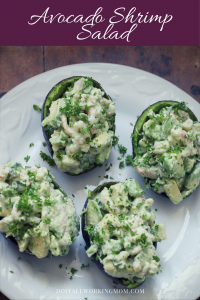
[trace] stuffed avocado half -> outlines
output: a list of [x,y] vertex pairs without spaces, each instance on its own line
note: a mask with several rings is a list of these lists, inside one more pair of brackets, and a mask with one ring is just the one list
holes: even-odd
[[124,182],[112,182],[103,184],[93,191],[87,200],[83,211],[82,222],[82,231],[86,244],[88,257],[92,257],[101,271],[115,281],[120,283],[129,288],[134,288],[140,285],[148,277],[152,277],[161,271],[161,266],[156,251],[156,242],[166,239],[165,227],[164,223],[155,224],[155,214],[151,207],[153,203],[153,199],[145,199],[143,190],[133,178]]
[[136,123],[133,134],[133,154],[135,157],[132,164],[135,171],[144,177],[146,186],[151,189],[160,194],[166,194],[174,204],[177,204],[192,193],[198,187],[200,180],[200,124],[192,111],[188,108],[184,102],[166,101],[161,101],[152,105],[146,110],[141,115]]
[[30,253],[39,258],[50,256],[66,255],[69,251],[69,247],[75,240],[79,232],[79,219],[72,201],[60,188],[53,180],[53,176],[49,174],[48,170],[44,167],[33,167],[23,168],[21,164],[12,161],[4,166],[0,167],[0,231],[5,234],[7,238],[14,242],[19,247],[19,251]]
[[91,170],[108,159],[111,150],[115,127],[114,123],[115,119],[115,106],[110,97],[105,92],[98,82],[89,77],[71,77],[57,84],[50,92],[47,96],[43,106],[42,121],[43,131],[48,147],[59,170],[67,173],[71,175],[77,175]]

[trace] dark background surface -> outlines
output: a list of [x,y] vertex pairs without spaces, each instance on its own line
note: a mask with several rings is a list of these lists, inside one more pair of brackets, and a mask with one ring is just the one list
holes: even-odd
[[[20,83],[34,76],[52,69],[70,64],[96,62],[111,63],[126,65],[144,70],[161,77],[176,85],[187,93],[200,103],[200,47],[143,47],[139,46],[127,47],[126,46],[120,47],[117,46],[113,47],[73,47],[69,46],[65,47],[58,46],[52,47],[47,46],[33,47],[6,47],[0,47],[0,96],[7,92]],[[0,300],[7,300],[7,298],[0,292]]]
[[164,78],[177,86],[183,90],[199,102],[200,102],[200,47],[145,47],[141,46],[125,47],[93,47],[61,47],[57,46],[53,47],[36,47],[0,47],[0,94],[7,92],[18,84],[31,77],[46,71],[59,67],[67,65],[79,63],[98,62],[121,64],[141,69]]

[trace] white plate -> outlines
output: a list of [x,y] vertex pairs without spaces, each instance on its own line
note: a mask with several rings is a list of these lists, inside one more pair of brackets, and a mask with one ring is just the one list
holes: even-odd
[[[125,290],[119,285],[114,289],[115,284],[111,280],[101,273],[94,263],[87,258],[84,248],[85,244],[80,233],[76,241],[72,246],[69,254],[65,257],[46,258],[41,260],[19,252],[16,248],[6,241],[0,235],[0,283],[1,291],[8,297],[12,299],[93,299],[133,299],[164,299],[197,299],[200,293],[200,187],[195,193],[178,205],[175,205],[167,199],[159,196],[148,190],[146,196],[154,198],[155,202],[153,207],[158,209],[156,222],[165,222],[168,239],[158,244],[157,253],[161,260],[163,272],[152,279],[147,279],[140,289],[129,291]],[[18,161],[25,165],[24,157],[30,155],[29,165],[39,164],[49,166],[38,156],[41,150],[49,154],[47,148],[42,146],[43,138],[40,122],[41,114],[32,109],[34,103],[41,107],[46,95],[53,85],[65,78],[76,75],[82,75],[92,77],[102,84],[106,91],[113,99],[116,104],[116,135],[120,137],[119,142],[128,148],[127,154],[132,153],[130,136],[133,128],[129,123],[135,123],[138,115],[149,105],[160,100],[174,100],[187,102],[189,107],[200,120],[200,105],[184,92],[172,84],[158,77],[144,71],[120,65],[91,63],[72,65],[55,69],[32,78],[19,85],[5,95],[0,101],[0,165],[12,160]],[[128,178],[134,178],[144,187],[142,177],[134,172],[130,166],[119,170],[118,151],[113,149],[108,163],[113,165],[109,171],[105,171],[106,167],[97,168],[89,173],[74,177],[59,172],[56,167],[51,168],[52,173],[61,187],[70,195],[75,194],[74,201],[79,214],[85,202],[87,194],[86,185],[90,190],[110,179],[103,179],[106,174],[113,177],[116,181],[122,181]],[[70,273],[72,267],[78,270],[70,281]],[[81,270],[82,263],[91,265]],[[28,148],[31,141],[36,146]],[[63,268],[58,268],[61,263]]]

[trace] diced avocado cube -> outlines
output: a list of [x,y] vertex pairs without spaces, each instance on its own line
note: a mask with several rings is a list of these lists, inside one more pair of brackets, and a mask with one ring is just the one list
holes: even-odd
[[194,189],[199,185],[200,179],[200,163],[197,163],[194,167],[191,173],[190,173],[186,179],[184,184],[186,188],[187,189],[189,190]]
[[40,167],[37,172],[36,175],[36,181],[40,181],[44,178],[43,177],[48,175],[48,172],[46,168],[44,167]]
[[144,191],[143,190],[136,181],[137,180],[131,179],[130,180],[126,180],[125,183],[125,185],[128,190],[129,195],[135,198],[140,196],[144,194]]
[[166,139],[165,141],[156,141],[155,140],[153,153],[156,154],[164,154],[169,147],[169,143]]
[[147,149],[146,148],[147,144],[147,140],[145,138],[141,138],[143,139],[139,140],[139,145],[141,149],[141,151],[145,153]]
[[68,138],[68,136],[62,131],[64,130],[60,131],[55,130],[53,134],[51,136],[50,140],[51,144],[53,144],[54,146],[54,144],[58,145],[59,144],[63,146],[65,146],[65,142]]
[[165,225],[164,223],[160,223],[156,224],[154,223],[152,227],[152,229],[155,235],[155,240],[153,241],[158,241],[165,240],[167,238],[165,229]]
[[166,170],[169,175],[169,177],[174,177],[179,178],[184,176],[185,174],[184,166],[183,161],[180,155],[181,154],[171,153],[165,153],[164,156],[163,164],[163,168]]
[[148,184],[146,184],[146,187],[152,189],[157,193],[160,194],[165,192],[164,188],[163,187],[164,183],[165,184],[164,180],[160,179],[160,177],[159,177],[155,180],[148,180]]
[[195,122],[193,125],[196,130],[200,132],[200,122]]
[[146,136],[148,137],[152,137],[154,139],[158,139],[160,136],[161,130],[161,126],[157,124],[152,120],[148,120],[148,121],[144,123],[143,128],[143,130]]
[[113,132],[109,131],[101,133],[98,135],[96,137],[91,143],[90,153],[94,154],[98,154],[102,152],[106,147],[110,147],[112,140]]
[[182,194],[182,198],[184,199],[188,197],[194,190],[195,189],[190,189],[192,190],[183,190],[181,194]]
[[189,118],[184,122],[183,123],[181,127],[185,130],[188,131],[192,129],[193,125],[193,121]]
[[162,128],[162,133],[163,137],[167,138],[170,133],[171,130],[175,121],[176,120],[172,117],[169,118],[163,123]]
[[48,116],[42,121],[42,125],[43,127],[47,125],[49,125],[53,127],[53,128],[57,128],[60,127],[61,123],[62,123],[60,118],[61,114],[60,112],[60,108],[65,106],[65,102],[64,99],[59,99],[53,102],[50,108],[50,112],[49,116]]
[[174,178],[180,191],[182,190],[184,183],[184,182],[186,178],[186,174],[184,177],[176,178]]
[[103,151],[96,156],[96,163],[98,164],[102,163],[107,159],[109,158],[110,150],[111,152],[112,145],[110,145],[110,146],[104,149],[104,151]]
[[70,167],[77,167],[80,163],[76,160],[72,158],[68,157],[70,156],[64,155],[63,154],[62,159],[60,162],[54,152],[53,158],[56,162],[59,168],[65,168],[63,169]]
[[196,160],[193,158],[185,157],[184,160],[184,167],[186,172],[189,173],[190,173],[194,165]]
[[95,253],[97,252],[98,248],[98,246],[97,245],[94,245],[90,246],[86,252],[87,256],[90,257]]
[[0,180],[0,192],[7,188],[9,186],[8,183],[4,182],[1,182]]
[[175,180],[173,179],[168,180],[170,179],[168,179],[166,184],[164,185],[164,189],[167,195],[174,204],[177,204],[183,200],[182,196]]
[[86,224],[90,226],[94,226],[101,221],[103,217],[101,213],[100,209],[98,205],[94,200],[90,200],[88,203],[87,207],[86,218]]

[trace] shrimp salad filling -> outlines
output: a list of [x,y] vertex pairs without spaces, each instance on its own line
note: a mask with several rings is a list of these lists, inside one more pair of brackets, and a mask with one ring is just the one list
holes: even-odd
[[102,164],[109,156],[111,150],[114,133],[114,126],[115,106],[113,102],[105,98],[102,90],[93,86],[93,82],[92,78],[81,78],[68,87],[67,91],[61,96],[63,97],[51,103],[49,115],[43,120],[42,125],[47,130],[51,132],[50,142],[54,152],[53,157],[59,170],[63,172],[67,172],[73,174],[78,174],[92,168],[97,164]]
[[161,271],[161,266],[155,250],[154,242],[166,239],[165,227],[164,223],[155,224],[155,214],[151,207],[154,201],[150,198],[146,199],[143,191],[133,178],[122,183],[112,184],[108,188],[104,187],[100,193],[95,194],[89,199],[85,218],[86,222],[85,230],[88,232],[90,240],[90,246],[86,252],[89,258],[95,254],[97,259],[103,266],[106,273],[116,278],[121,278],[125,284],[133,284],[136,282],[142,282],[148,277],[152,277]]
[[69,251],[69,247],[74,241],[79,231],[79,222],[74,205],[71,199],[64,194],[52,181],[53,176],[49,174],[45,167],[32,167],[24,169],[21,164],[14,162],[10,162],[0,168],[0,231],[6,234],[6,237],[13,236],[19,247],[19,251],[23,252],[28,248],[33,254],[39,258],[54,255],[66,255]]
[[174,204],[177,204],[193,192],[199,184],[200,180],[200,122],[191,120],[188,113],[183,110],[187,107],[184,102],[182,102],[171,106],[162,108],[158,114],[155,114],[151,109],[148,114],[149,120],[143,124],[143,129],[138,144],[137,154],[133,162],[133,166],[136,172],[142,175],[145,179],[146,186],[158,193],[166,193],[167,195]]

